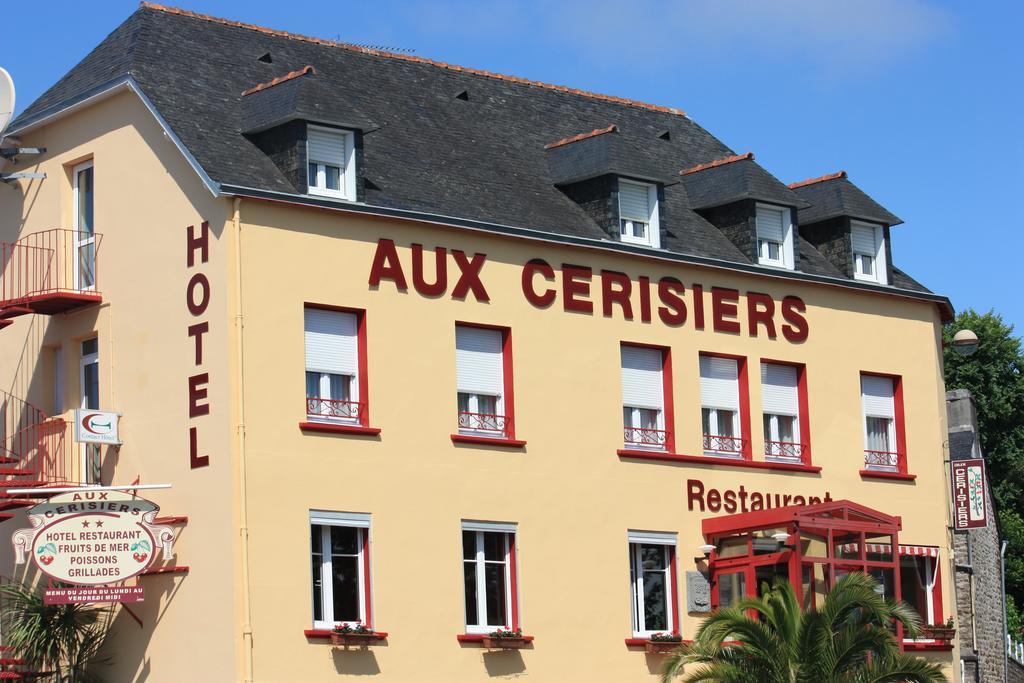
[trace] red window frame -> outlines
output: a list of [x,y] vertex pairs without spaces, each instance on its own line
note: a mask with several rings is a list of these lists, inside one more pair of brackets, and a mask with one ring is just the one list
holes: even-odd
[[812,466],[811,436],[809,416],[809,404],[806,365],[802,363],[771,358],[761,358],[760,363],[781,365],[795,368],[797,375],[798,407],[799,412],[798,421],[800,435],[801,455],[801,463],[808,467]]
[[308,308],[355,314],[357,321],[357,369],[358,373],[360,413],[358,417],[358,424],[339,424],[302,421],[299,426],[303,431],[365,435],[373,436],[379,434],[381,430],[370,426],[370,399],[368,369],[367,317],[365,309],[340,306],[306,301],[303,305],[303,312]]
[[[673,393],[673,378],[671,348],[667,346],[627,341],[621,341],[619,346],[620,350],[624,346],[657,350],[661,352],[662,358],[662,379],[664,422],[666,437],[663,453],[675,454],[674,398]],[[646,450],[641,448],[632,448],[625,446],[622,451],[629,452]],[[651,449],[654,453],[661,452],[661,450]]]
[[454,433],[449,435],[454,443],[497,446],[501,447],[520,448],[526,445],[526,441],[516,439],[516,428],[514,390],[514,379],[512,341],[512,331],[510,327],[497,325],[457,320],[455,326],[483,329],[495,330],[500,332],[502,336],[502,369],[503,405],[505,421],[505,430],[504,437],[477,436]]
[[[750,400],[749,391],[748,364],[746,356],[706,351],[699,351],[699,357],[712,357],[736,360],[737,364],[737,375],[740,419],[741,439],[740,459],[746,461],[752,461]],[[699,453],[703,454],[705,450],[703,446],[703,434]],[[724,462],[728,462],[728,458],[723,458]],[[698,424],[703,424],[702,418]],[[703,401],[700,408],[703,409]]]
[[[893,381],[895,446],[897,457],[897,472],[892,472],[862,468],[859,473],[863,478],[907,480],[916,480],[916,475],[910,474],[908,468],[903,379],[902,375],[869,371],[861,371],[858,378],[858,388],[862,387],[860,379],[866,376],[880,377],[889,379]],[[863,413],[863,392],[861,388],[861,433],[866,429],[866,417]]]

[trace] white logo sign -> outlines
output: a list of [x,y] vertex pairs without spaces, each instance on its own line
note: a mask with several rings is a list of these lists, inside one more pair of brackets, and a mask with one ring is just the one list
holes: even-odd
[[160,507],[150,501],[135,497],[124,491],[81,491],[58,495],[29,509],[28,513],[32,528],[15,531],[12,540],[16,554],[16,564],[23,564],[29,553],[41,572],[59,581],[79,585],[99,585],[119,582],[143,572],[151,563],[158,548],[163,550],[163,559],[169,559],[175,535],[171,527],[153,524]]
[[118,424],[120,413],[105,411],[78,409],[75,413],[75,442],[121,445],[118,430]]

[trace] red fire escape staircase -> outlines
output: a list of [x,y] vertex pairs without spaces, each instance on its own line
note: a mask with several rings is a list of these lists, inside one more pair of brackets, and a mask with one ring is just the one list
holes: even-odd
[[[73,459],[70,455],[73,445],[69,436],[69,425],[63,418],[46,416],[43,412],[21,399],[0,390],[0,433],[3,437],[0,447],[0,522],[13,517],[17,509],[30,507],[46,496],[46,488],[74,483],[76,478],[72,474]],[[17,489],[32,489],[33,493],[11,493]]]
[[52,229],[25,235],[14,243],[0,243],[0,323],[0,329],[12,324],[12,318],[31,313],[53,315],[103,301],[97,288],[98,256],[102,235],[65,229]]

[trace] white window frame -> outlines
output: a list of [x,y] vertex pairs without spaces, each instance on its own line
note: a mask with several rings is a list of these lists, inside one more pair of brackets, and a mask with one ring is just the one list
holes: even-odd
[[[853,271],[854,279],[882,284],[888,284],[887,277],[888,266],[886,252],[884,229],[882,225],[856,220],[851,220],[851,249],[853,261]],[[859,227],[873,229],[875,234],[875,243],[876,247],[874,255],[853,249],[853,240],[852,235],[854,227]],[[870,274],[861,273],[859,269],[861,255],[866,255],[872,257],[874,262],[874,273]]]
[[[366,555],[368,551],[370,528],[370,515],[361,513],[349,513],[311,510],[309,514],[309,526],[318,525],[322,527],[320,543],[321,562],[321,612],[325,619],[313,621],[314,629],[332,630],[339,623],[354,627],[359,624],[372,629],[372,624],[366,624],[367,605],[366,600],[367,596]],[[357,564],[359,611],[359,621],[341,621],[325,618],[329,615],[333,617],[333,588],[329,529],[333,526],[358,529],[359,548],[357,556]],[[315,593],[311,583],[310,587],[311,607],[314,611]],[[311,544],[309,551],[309,560],[312,560],[313,549]],[[312,545],[311,528],[308,536]]]
[[[678,557],[678,542],[676,533],[670,533],[629,530],[628,537],[630,560],[630,583],[631,627],[634,638],[648,638],[657,633],[674,633],[678,631],[679,625],[675,623],[675,609],[677,598],[676,576],[672,572],[672,556]],[[643,575],[641,557],[641,545],[659,545],[667,547],[669,553],[664,571],[666,590],[667,628],[654,630],[646,628],[645,615]]]
[[[86,391],[86,379],[85,375],[86,367],[95,364],[96,368],[98,393],[100,388],[99,377],[99,336],[91,336],[80,340],[78,344],[80,357],[79,372],[79,386],[80,392],[79,408],[84,409],[91,409],[98,410],[101,404],[99,395],[96,396],[98,405],[94,408],[89,406]],[[86,484],[97,484],[102,483],[99,476],[92,476],[101,474],[100,444],[82,443],[79,445],[80,455],[80,463],[82,479]],[[89,354],[81,353],[83,344],[91,340],[96,340],[96,351]],[[93,460],[97,461],[97,471],[90,465]]]
[[795,256],[794,249],[794,233],[792,217],[792,211],[787,207],[762,203],[758,203],[755,211],[776,211],[782,213],[783,235],[783,241],[779,246],[779,259],[772,259],[761,254],[762,241],[769,242],[762,239],[756,228],[757,218],[755,214],[755,232],[758,263],[762,265],[790,270],[794,269]]
[[[455,365],[456,375],[456,399],[461,394],[467,395],[467,413],[482,415],[490,414],[481,410],[480,401],[482,397],[494,399],[495,406],[493,415],[502,421],[504,429],[499,431],[488,429],[462,426],[461,421],[462,411],[457,409],[459,420],[458,434],[469,436],[480,436],[492,438],[503,438],[509,434],[509,419],[504,402],[505,388],[509,379],[505,375],[506,360],[505,355],[508,351],[506,344],[507,330],[475,326],[471,324],[456,323],[456,361]],[[459,366],[459,351],[458,340],[460,330],[477,330],[497,334],[499,338],[498,362],[499,382],[500,387],[493,387],[498,391],[483,391],[473,387],[461,386]]]
[[[313,373],[319,376],[318,386],[319,397],[309,396],[305,384],[307,419],[314,422],[337,423],[357,425],[362,424],[363,416],[362,412],[365,407],[361,402],[361,379],[359,369],[362,362],[360,340],[361,312],[345,310],[324,309],[308,305],[303,308],[305,373]],[[346,372],[335,369],[322,367],[318,364],[310,361],[309,354],[305,348],[306,324],[306,317],[309,311],[319,311],[354,317],[355,334],[353,335],[355,347],[355,372]],[[315,398],[324,401],[339,401],[346,400],[332,395],[330,375],[337,375],[349,378],[349,396],[347,401],[355,406],[356,415],[347,416],[335,416],[309,413],[309,402]]]
[[[464,616],[467,634],[488,634],[500,628],[510,629],[514,627],[512,623],[513,607],[512,587],[514,579],[512,571],[512,556],[517,550],[516,524],[474,521],[463,521],[460,532],[459,555],[463,571],[459,574],[462,585]],[[486,576],[485,569],[487,562],[484,558],[484,533],[503,533],[504,543],[505,593],[504,598],[507,623],[501,624],[470,624],[465,609],[465,598],[464,565],[470,561],[463,558],[462,535],[465,531],[475,533],[476,543],[476,555],[474,561],[476,573],[477,601],[476,605],[478,620],[487,618],[486,591]]]
[[[76,291],[92,291],[96,289],[96,244],[95,227],[96,213],[95,209],[96,191],[96,180],[93,160],[89,160],[72,167],[72,226],[74,233],[73,271],[74,287]],[[92,187],[92,214],[93,221],[92,232],[84,239],[80,237],[81,224],[80,219],[80,185],[79,176],[81,172],[93,168]],[[80,251],[84,248],[92,246],[92,283],[84,287],[81,284]]]
[[[868,423],[869,418],[883,419],[888,421],[886,430],[889,448],[888,453],[899,453],[899,444],[897,443],[896,422],[897,409],[896,404],[896,380],[892,378],[885,378],[892,382],[893,396],[893,415],[888,415],[870,411],[864,405],[863,377],[868,376],[862,374],[861,397],[863,417],[862,423],[864,448],[864,452],[875,451],[870,446]],[[889,466],[865,463],[865,469],[888,471],[897,471],[900,465]]]
[[[308,140],[306,144],[307,172],[309,164],[317,164],[317,171],[316,178],[307,177],[307,194],[356,201],[354,133],[351,131],[309,124],[306,130],[315,130],[339,136],[343,138],[345,150],[343,159],[319,159],[311,155]],[[339,167],[341,175],[340,182],[340,189],[334,190],[326,188],[325,165],[335,165]]]
[[622,220],[626,220],[632,227],[632,219],[622,217],[621,198],[618,206],[620,239],[624,243],[638,244],[660,249],[660,231],[658,189],[658,185],[620,178],[618,182],[620,186],[624,184],[647,188],[648,194],[648,203],[651,208],[651,212],[647,226],[647,238],[638,238],[622,229]]

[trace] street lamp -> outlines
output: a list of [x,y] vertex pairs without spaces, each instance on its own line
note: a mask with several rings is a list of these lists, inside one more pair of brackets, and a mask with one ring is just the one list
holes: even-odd
[[962,356],[969,356],[976,352],[980,342],[978,336],[971,330],[967,329],[963,329],[955,333],[952,341],[952,345],[955,352]]

